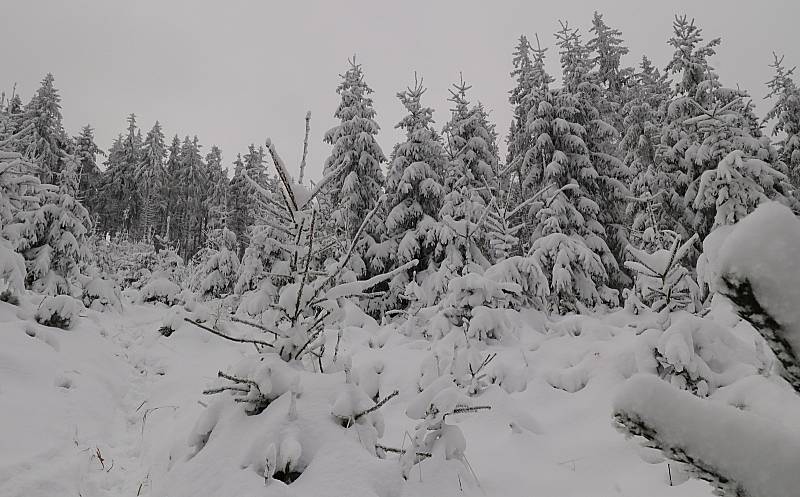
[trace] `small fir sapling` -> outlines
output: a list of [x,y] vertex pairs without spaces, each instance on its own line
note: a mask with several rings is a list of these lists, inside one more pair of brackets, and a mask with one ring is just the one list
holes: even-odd
[[471,400],[454,385],[452,377],[444,376],[433,382],[415,398],[406,410],[407,416],[418,421],[410,438],[410,445],[401,450],[400,460],[401,468],[404,478],[408,479],[413,468],[423,460],[432,457],[459,461],[464,467],[472,472],[465,455],[466,440],[459,426],[447,423],[447,417],[490,409],[489,406],[473,405]]
[[[627,307],[637,309],[645,306],[662,315],[666,319],[671,312],[683,309],[692,312],[700,312],[700,289],[689,271],[681,264],[698,239],[697,233],[682,244],[680,235],[671,231],[661,231],[657,237],[651,232],[655,231],[648,227],[647,239],[657,247],[651,252],[629,245],[626,250],[632,260],[625,261],[624,266],[634,273],[634,289],[628,296]],[[668,245],[658,247],[656,240],[664,240]]]
[[235,234],[226,228],[213,231],[209,236],[210,246],[198,252],[200,262],[192,279],[192,287],[202,298],[218,298],[233,292],[239,269],[239,262],[236,252],[237,243]]

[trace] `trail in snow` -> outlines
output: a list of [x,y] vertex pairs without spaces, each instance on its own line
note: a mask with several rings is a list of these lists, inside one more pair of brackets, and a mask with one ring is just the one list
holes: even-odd
[[[147,306],[129,306],[124,315],[89,312],[73,330],[62,330],[41,326],[30,320],[30,310],[25,310],[0,302],[0,423],[0,495],[11,497],[49,497],[55,495],[95,496],[152,495],[155,474],[163,475],[163,460],[153,457],[157,453],[169,452],[163,447],[173,443],[172,434],[163,430],[174,418],[186,423],[198,414],[200,392],[219,366],[216,360],[207,360],[205,366],[185,355],[179,344],[162,339],[157,331],[166,309]],[[194,358],[221,353],[220,361],[226,360],[226,353],[239,354],[220,342],[207,347],[202,339],[191,342],[205,351]]]

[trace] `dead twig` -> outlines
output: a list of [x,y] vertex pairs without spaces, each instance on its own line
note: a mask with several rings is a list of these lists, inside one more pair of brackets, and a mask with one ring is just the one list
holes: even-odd
[[190,323],[200,328],[213,334],[233,342],[244,343],[249,343],[274,348],[274,344],[260,340],[244,338],[234,337],[224,334],[220,332],[209,327],[203,325],[193,320],[188,318],[184,318],[185,321]]

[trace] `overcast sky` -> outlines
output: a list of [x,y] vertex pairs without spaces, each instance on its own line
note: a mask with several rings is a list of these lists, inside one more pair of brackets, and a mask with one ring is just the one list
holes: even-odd
[[[68,1],[0,0],[0,86],[8,91],[15,81],[26,102],[47,72],[52,72],[62,97],[64,123],[71,135],[88,123],[96,129],[97,143],[106,150],[116,135],[125,129],[125,116],[134,112],[144,133],[159,119],[167,135],[197,135],[207,152],[214,143],[222,148],[226,166],[252,142],[261,144],[271,136],[289,165],[300,163],[305,110],[313,111],[309,173],[317,178],[330,147],[322,142],[323,132],[335,124],[332,115],[339,101],[335,89],[349,57],[356,53],[372,89],[382,133],[378,138],[387,156],[400,134],[393,128],[404,112],[394,94],[412,82],[416,70],[427,84],[426,103],[434,108],[439,127],[448,119],[447,87],[462,73],[473,87],[471,96],[489,108],[503,138],[512,114],[506,97],[510,86],[511,54],[519,34],[539,35],[543,45],[551,46],[559,18],[587,30],[594,10],[604,13],[607,24],[621,29],[631,51],[627,63],[636,64],[645,53],[663,68],[672,53],[667,44],[674,13],[688,13],[703,28],[706,39],[721,36],[723,41],[713,62],[726,85],[749,89],[763,114],[766,104],[762,102],[773,50],[786,54],[787,65],[800,65],[800,0],[589,1],[585,0],[451,1],[280,1],[72,0]],[[550,73],[558,75],[557,50],[550,48]]]

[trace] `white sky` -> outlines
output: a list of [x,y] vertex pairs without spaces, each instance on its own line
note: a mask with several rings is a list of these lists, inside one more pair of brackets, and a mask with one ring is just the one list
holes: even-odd
[[[627,63],[636,64],[645,53],[663,68],[672,52],[667,45],[674,13],[688,13],[703,28],[706,39],[722,36],[722,45],[713,61],[725,84],[750,90],[763,115],[766,106],[763,97],[773,50],[785,54],[787,65],[800,65],[800,0],[739,0],[609,1],[567,0],[544,2],[529,0],[378,1],[356,0],[281,1],[73,0],[68,1],[0,0],[0,87],[8,92],[15,81],[24,100],[28,100],[46,72],[53,72],[61,95],[66,128],[73,135],[87,122],[95,127],[98,144],[106,150],[115,136],[125,130],[125,116],[134,111],[145,133],[158,118],[168,135],[198,135],[206,153],[214,143],[222,148],[226,166],[252,142],[261,143],[270,135],[289,165],[300,163],[305,110],[313,111],[309,174],[317,178],[330,147],[322,142],[323,132],[335,124],[332,115],[339,101],[335,89],[349,57],[356,53],[372,89],[382,133],[378,138],[387,156],[400,135],[394,128],[404,111],[395,94],[413,81],[414,70],[423,76],[427,86],[426,103],[435,109],[438,127],[448,119],[447,89],[461,71],[473,88],[471,96],[491,110],[502,139],[512,116],[506,93],[510,88],[511,54],[519,34],[539,35],[543,45],[550,46],[560,18],[588,31],[594,9],[601,11],[609,25],[621,29],[631,51]],[[550,73],[559,75],[556,49],[549,50]]]

